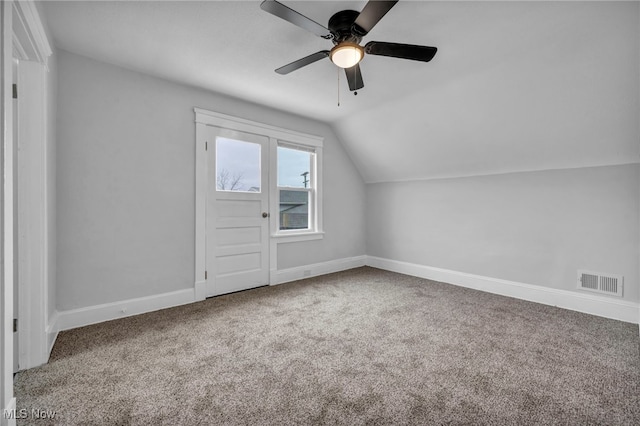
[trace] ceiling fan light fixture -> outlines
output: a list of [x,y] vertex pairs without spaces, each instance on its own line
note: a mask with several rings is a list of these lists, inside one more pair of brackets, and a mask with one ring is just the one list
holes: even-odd
[[332,62],[340,68],[351,68],[360,62],[364,56],[364,49],[357,44],[348,42],[342,42],[332,48],[329,55]]

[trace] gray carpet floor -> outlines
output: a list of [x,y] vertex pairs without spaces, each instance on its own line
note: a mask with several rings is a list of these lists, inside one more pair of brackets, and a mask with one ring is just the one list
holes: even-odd
[[228,295],[185,306],[94,325],[60,333],[49,364],[17,374],[15,388],[19,409],[55,410],[55,419],[44,421],[28,416],[17,424],[103,425],[316,424],[480,424],[513,425],[540,424],[586,424],[640,425],[640,364],[638,326],[366,267],[296,282]]

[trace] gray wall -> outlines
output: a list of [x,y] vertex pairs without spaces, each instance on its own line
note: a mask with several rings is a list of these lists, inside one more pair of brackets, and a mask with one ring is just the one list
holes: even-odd
[[364,183],[328,125],[249,103],[166,81],[96,61],[64,51],[58,52],[57,195],[57,309],[66,310],[191,288],[194,284],[195,129],[193,107],[198,107],[325,137],[324,160],[324,220],[326,236],[322,241],[280,245],[278,264],[280,269],[365,254],[364,227]]
[[367,184],[367,254],[374,256],[490,277],[567,290],[576,290],[576,272],[578,268],[625,275],[624,300],[638,301],[639,265],[640,254],[639,205],[640,164],[515,173],[498,175],[392,183]]

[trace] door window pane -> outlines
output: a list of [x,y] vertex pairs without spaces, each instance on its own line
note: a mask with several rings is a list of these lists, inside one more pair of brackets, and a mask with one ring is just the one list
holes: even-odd
[[311,169],[312,153],[305,151],[278,146],[278,187],[308,188],[311,187]]
[[261,192],[261,172],[260,168],[261,150],[260,144],[218,137],[216,140],[216,187],[218,191]]
[[280,230],[305,229],[309,229],[309,192],[304,190],[300,191],[280,189],[280,198],[279,206],[280,212]]

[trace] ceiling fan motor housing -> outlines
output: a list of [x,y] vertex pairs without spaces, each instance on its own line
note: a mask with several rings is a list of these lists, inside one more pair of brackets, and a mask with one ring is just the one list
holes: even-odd
[[328,28],[333,35],[332,41],[336,45],[343,42],[349,42],[359,44],[362,38],[353,31],[355,21],[361,12],[351,10],[346,10],[335,13],[329,20]]

